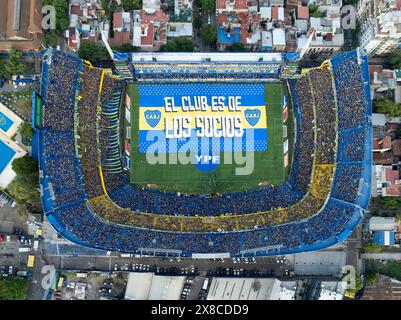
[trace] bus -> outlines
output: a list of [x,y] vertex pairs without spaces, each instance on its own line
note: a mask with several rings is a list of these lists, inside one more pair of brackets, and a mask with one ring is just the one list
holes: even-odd
[[207,291],[209,282],[209,278],[205,278],[205,279],[202,289],[206,291]]
[[33,268],[35,260],[35,256],[31,255],[29,255],[28,258],[27,267],[32,268]]

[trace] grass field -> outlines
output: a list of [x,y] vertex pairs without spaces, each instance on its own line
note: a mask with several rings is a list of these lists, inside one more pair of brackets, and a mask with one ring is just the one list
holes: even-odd
[[[284,168],[283,159],[283,131],[281,98],[286,88],[284,84],[278,83],[270,83],[265,85],[265,95],[268,136],[268,151],[254,153],[254,171],[249,175],[235,175],[235,169],[242,166],[235,164],[222,164],[212,172],[204,173],[191,164],[186,165],[178,164],[162,164],[150,165],[146,160],[146,154],[138,153],[138,127],[139,111],[138,106],[139,102],[138,89],[137,85],[128,86],[128,93],[131,98],[131,168],[130,173],[131,183],[137,185],[156,184],[159,190],[174,191],[188,193],[218,193],[242,191],[257,188],[260,182],[265,182],[269,184],[281,184],[288,178],[289,168]],[[292,115],[290,111],[287,123],[289,131],[289,137],[292,137]],[[290,139],[290,146],[294,143]],[[220,158],[223,159],[223,153]]]

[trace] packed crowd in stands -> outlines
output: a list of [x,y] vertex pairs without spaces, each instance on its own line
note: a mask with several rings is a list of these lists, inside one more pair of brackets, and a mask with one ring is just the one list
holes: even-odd
[[78,85],[79,74],[81,66],[81,61],[77,58],[68,58],[63,54],[55,51],[52,55],[51,64],[47,76],[47,84],[45,100],[46,102],[43,107],[43,112],[45,115],[42,122],[45,128],[52,128],[55,130],[73,130],[74,126],[74,113],[73,113]]
[[165,63],[161,64],[155,63],[151,64],[145,63],[135,65],[135,75],[138,80],[192,80],[215,80],[223,81],[239,79],[270,79],[278,77],[280,69],[280,64],[233,64],[205,63],[200,65],[198,64],[171,64]]
[[242,63],[205,63],[201,64],[191,63],[138,63],[134,65],[136,71],[141,71],[151,73],[171,73],[190,72],[195,73],[210,72],[214,73],[215,72],[227,73],[234,72],[238,73],[257,72],[263,73],[264,72],[268,72],[270,70],[276,70],[281,68],[281,64],[263,63],[256,64]]
[[87,193],[89,197],[95,197],[103,194],[103,189],[99,174],[97,136],[97,114],[99,87],[102,75],[102,70],[85,66],[81,77],[80,92],[77,108],[77,119],[78,123],[77,128],[79,150],[83,181],[87,189]]
[[74,145],[74,135],[72,131],[66,132],[61,132],[50,130],[46,130],[44,133],[44,142],[46,146],[44,153],[46,157],[69,156],[74,156],[75,152]]
[[360,66],[358,63],[357,51],[350,51],[341,56],[336,57],[332,59],[333,72],[336,86],[338,105],[339,125],[341,129],[357,127],[366,124],[367,120],[367,113],[369,106],[369,102],[366,98],[362,74]]
[[317,138],[316,159],[316,163],[323,164],[333,164],[335,160],[336,122],[336,110],[333,85],[332,82],[330,69],[327,66],[319,69],[314,69],[308,74],[313,94],[313,99],[316,109],[316,130],[318,131]]
[[365,140],[370,137],[367,136],[367,129],[363,127],[363,128],[343,130],[339,133],[339,144],[338,156],[339,160],[343,162],[360,162],[364,159],[366,151],[366,145],[370,142]]
[[314,126],[313,99],[310,83],[308,77],[302,77],[294,83],[290,82],[290,88],[291,88],[296,117],[297,132],[301,131],[296,140],[296,144],[294,150],[293,166],[294,170],[292,170],[293,180],[290,176],[290,183],[302,192],[307,192],[310,184],[313,161],[315,151]]
[[206,216],[180,216],[166,215],[144,214],[137,214],[130,210],[115,206],[106,195],[89,200],[95,212],[106,220],[121,224],[133,226],[141,226],[148,229],[191,232],[220,231],[232,231],[250,229],[291,221],[295,221],[309,216],[318,211],[325,200],[309,195],[303,199],[290,207],[263,213],[236,215]]
[[363,168],[362,164],[349,164],[345,165],[341,164],[338,164],[336,169],[337,173],[333,188],[332,196],[335,198],[352,203],[355,203],[359,193],[360,185],[363,181],[363,174],[362,176]]
[[79,58],[69,57],[59,52],[53,52],[50,67],[46,68],[46,72],[43,77],[43,81],[46,82],[45,90],[41,92],[45,94],[44,99],[42,122],[45,129],[42,131],[41,142],[43,145],[43,157],[41,163],[45,173],[45,179],[50,182],[49,188],[51,191],[51,196],[56,206],[64,205],[82,199],[83,195],[83,187],[80,174],[78,161],[75,157],[74,138],[74,108],[79,85],[80,71],[82,67],[82,62]]
[[106,223],[100,218],[94,215],[85,203],[79,203],[55,212],[65,226],[67,233],[82,243],[92,247],[125,252],[137,252],[138,248],[151,251],[174,249],[186,254],[190,254],[194,252],[212,253],[227,252],[237,253],[241,250],[256,249],[260,251],[278,248],[282,250],[295,249],[317,243],[323,240],[333,239],[341,233],[353,217],[361,213],[357,208],[330,200],[322,212],[305,222],[273,226],[238,232],[201,233],[159,232],[149,229],[140,229],[115,225],[110,223]]
[[[237,253],[241,250],[278,246],[282,250],[317,244],[328,239],[333,239],[348,227],[351,220],[361,214],[360,209],[353,206],[361,191],[362,164],[338,164],[334,171],[335,126],[329,122],[335,117],[335,109],[330,70],[324,68],[289,83],[296,116],[297,134],[293,165],[289,181],[279,186],[269,186],[242,193],[235,193],[216,196],[177,194],[139,188],[129,185],[127,178],[118,165],[108,167],[107,156],[119,145],[115,138],[116,128],[115,99],[121,99],[115,93],[122,89],[120,83],[111,77],[106,77],[99,97],[99,88],[102,70],[82,66],[80,61],[72,56],[55,51],[52,55],[48,73],[46,77],[46,90],[42,137],[44,181],[50,180],[56,206],[50,214],[60,221],[65,230],[60,230],[64,235],[89,246],[106,249],[133,252],[139,248],[160,249],[174,249],[189,253],[196,252],[226,252]],[[366,104],[362,108],[363,98],[350,93],[345,86],[351,83],[349,77],[358,82],[352,86],[363,90],[360,73],[354,65],[353,57],[346,71],[340,62],[333,65],[337,94],[340,130],[365,124]],[[363,135],[360,131],[347,132],[347,143],[358,144]],[[104,179],[109,196],[104,194],[99,167],[105,164]],[[347,159],[361,159],[362,149],[354,153],[347,151]],[[313,171],[314,153],[319,151],[316,165]],[[355,115],[347,102],[355,102]],[[324,205],[332,188],[332,198]],[[330,187],[335,172],[334,187]],[[73,142],[75,128],[77,134]],[[314,111],[318,117],[316,121]]]

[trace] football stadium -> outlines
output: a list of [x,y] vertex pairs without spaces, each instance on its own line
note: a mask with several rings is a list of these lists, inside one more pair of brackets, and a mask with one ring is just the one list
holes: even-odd
[[358,224],[368,206],[370,194],[372,154],[372,138],[371,109],[367,56],[362,50],[353,50],[326,61],[319,67],[301,70],[297,68],[296,55],[277,53],[119,53],[115,52],[113,69],[102,69],[65,52],[50,49],[42,53],[41,90],[33,95],[32,121],[35,133],[40,171],[41,200],[46,218],[61,236],[82,246],[106,250],[157,256],[207,257],[261,256],[293,253],[322,249],[344,241]]

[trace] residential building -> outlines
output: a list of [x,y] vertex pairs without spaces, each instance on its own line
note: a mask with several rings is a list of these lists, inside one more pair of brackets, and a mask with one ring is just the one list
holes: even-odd
[[397,47],[398,47],[401,39],[401,1],[397,0],[380,0],[376,1],[372,0],[359,0],[357,6],[357,18],[361,25],[360,40],[360,46],[366,49],[367,53],[373,55],[383,55],[388,53]]
[[299,36],[297,40],[297,48],[298,52],[302,52],[304,54],[328,52],[329,53],[333,53],[341,49],[344,43],[344,34],[341,25],[340,15],[332,14],[322,18],[310,17],[309,22],[309,28],[307,33]]
[[131,37],[132,32],[131,13],[129,12],[120,11],[113,13],[113,38],[110,39],[110,44],[113,46],[120,46],[124,44],[128,44],[132,43],[132,35]]
[[[97,42],[98,38],[98,29],[99,25],[98,16],[98,6],[97,1],[89,0],[71,0],[69,7],[69,28],[66,30],[65,35],[67,39],[67,44],[69,48],[73,51],[78,51],[80,47],[82,41]],[[102,24],[102,27],[107,29],[107,36],[108,32],[109,25]]]
[[384,197],[391,196],[401,196],[401,181],[400,174],[398,166],[374,165],[374,169],[375,175],[372,180],[376,180],[376,194],[372,194],[372,196],[380,196]]
[[137,10],[133,12],[133,33],[132,44],[139,47],[144,50],[158,50],[161,45],[166,44],[167,40],[167,32],[168,16],[159,8],[154,10],[154,2],[152,7],[150,7],[148,2],[144,0],[144,6],[142,10]]
[[396,96],[399,97],[396,93],[401,87],[397,84],[396,75],[396,71],[394,70],[384,69],[383,65],[369,65],[371,95],[372,99],[383,97],[390,98],[388,99],[394,100]]

